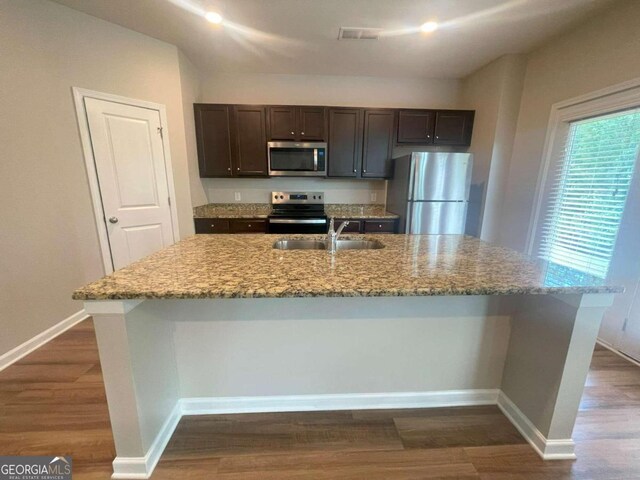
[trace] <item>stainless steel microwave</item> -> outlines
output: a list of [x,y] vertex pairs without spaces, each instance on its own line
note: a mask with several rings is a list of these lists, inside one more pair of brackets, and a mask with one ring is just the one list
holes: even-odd
[[322,142],[268,142],[269,176],[326,176],[327,172],[327,144]]

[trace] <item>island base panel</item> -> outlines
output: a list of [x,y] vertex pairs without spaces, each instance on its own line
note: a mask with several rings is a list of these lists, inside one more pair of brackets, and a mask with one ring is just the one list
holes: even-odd
[[561,459],[574,458],[574,445],[571,438],[602,317],[606,308],[612,304],[613,294],[573,294],[569,295],[532,295],[510,300],[513,306],[510,338],[499,403],[505,413],[526,436],[544,459]]
[[544,458],[572,458],[571,434],[603,309],[611,299],[609,294],[565,295],[390,297],[369,298],[351,297],[113,301],[86,301],[87,311],[94,316],[118,458],[114,462],[115,478],[145,478],[149,476],[181,415],[232,412],[380,408],[410,408],[497,403]]

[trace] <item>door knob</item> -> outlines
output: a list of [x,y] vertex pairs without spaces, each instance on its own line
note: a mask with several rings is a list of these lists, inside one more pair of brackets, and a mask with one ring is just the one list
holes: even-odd
[[114,216],[115,217],[110,217],[109,220],[110,223],[114,224],[118,223],[118,218]]

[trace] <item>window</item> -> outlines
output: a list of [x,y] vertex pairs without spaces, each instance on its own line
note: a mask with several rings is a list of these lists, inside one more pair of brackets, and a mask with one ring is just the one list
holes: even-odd
[[541,228],[537,254],[542,258],[585,273],[603,278],[607,275],[626,201],[631,185],[640,142],[640,108],[583,120],[569,122],[566,131],[566,140],[557,157],[550,176],[546,211],[541,219]]

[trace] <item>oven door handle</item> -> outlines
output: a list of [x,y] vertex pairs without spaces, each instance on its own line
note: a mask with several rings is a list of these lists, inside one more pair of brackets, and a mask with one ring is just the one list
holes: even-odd
[[326,220],[322,219],[269,219],[269,223],[274,224],[326,224]]

